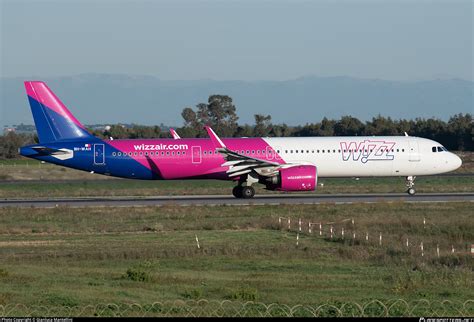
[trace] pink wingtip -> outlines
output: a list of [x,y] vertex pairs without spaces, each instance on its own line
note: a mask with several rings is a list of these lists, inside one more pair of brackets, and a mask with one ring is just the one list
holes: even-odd
[[211,127],[206,125],[205,128],[211,140],[216,147],[220,148],[224,148],[226,147],[224,143],[223,142],[212,129]]

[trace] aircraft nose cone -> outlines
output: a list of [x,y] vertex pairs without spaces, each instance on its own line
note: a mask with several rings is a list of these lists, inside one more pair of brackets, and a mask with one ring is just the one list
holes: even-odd
[[453,155],[453,164],[454,170],[459,169],[457,168],[461,167],[462,163],[462,159],[458,156],[454,154]]

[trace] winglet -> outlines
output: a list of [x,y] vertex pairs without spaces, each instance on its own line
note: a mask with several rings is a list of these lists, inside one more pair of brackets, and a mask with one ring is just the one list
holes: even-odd
[[212,142],[216,147],[221,148],[226,148],[225,144],[223,142],[216,134],[212,129],[211,127],[207,126],[205,126],[205,128]]
[[170,128],[169,130],[174,140],[175,139],[181,139],[181,138],[173,128]]

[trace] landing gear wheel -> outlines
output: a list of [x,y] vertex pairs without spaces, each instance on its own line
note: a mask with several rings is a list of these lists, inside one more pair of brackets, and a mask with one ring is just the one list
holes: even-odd
[[232,194],[237,198],[242,198],[242,186],[235,186],[232,191]]
[[414,187],[415,184],[414,183],[416,177],[414,176],[407,176],[406,179],[406,183],[407,189],[408,187],[407,193],[411,196],[415,195],[416,191]]
[[243,188],[242,186],[241,192],[242,198],[247,199],[254,197],[255,193],[255,191],[253,187],[249,186],[244,186]]

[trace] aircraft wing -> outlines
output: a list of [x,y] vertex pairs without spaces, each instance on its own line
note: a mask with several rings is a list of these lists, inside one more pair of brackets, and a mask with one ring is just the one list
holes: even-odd
[[181,138],[176,131],[172,128],[169,129],[169,130],[174,140],[175,139],[181,139]]
[[212,141],[217,148],[217,151],[223,155],[226,161],[221,166],[225,167],[228,166],[229,168],[226,172],[230,177],[234,177],[246,174],[254,171],[263,176],[274,176],[283,165],[279,163],[247,156],[231,150],[226,147],[222,141],[209,126],[205,126],[206,129]]

